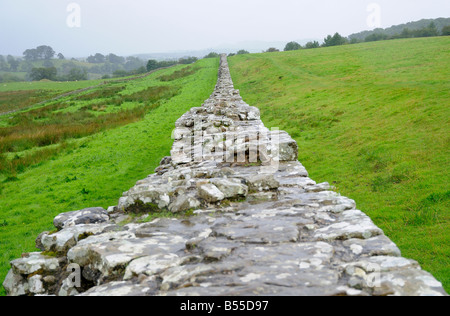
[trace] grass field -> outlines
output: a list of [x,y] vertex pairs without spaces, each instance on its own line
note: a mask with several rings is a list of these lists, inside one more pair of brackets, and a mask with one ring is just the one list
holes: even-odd
[[[301,160],[315,181],[327,181],[334,185],[337,191],[356,200],[358,207],[369,215],[401,249],[404,256],[417,260],[450,290],[449,187],[450,50],[450,37],[388,41],[300,51],[236,56],[229,59],[233,80],[246,102],[261,109],[263,122],[269,127],[278,127],[289,132],[299,143]],[[40,232],[53,229],[52,220],[57,214],[87,207],[116,205],[121,193],[152,172],[163,156],[168,155],[172,144],[171,134],[176,120],[193,106],[199,106],[212,92],[217,79],[218,59],[205,59],[192,66],[181,66],[156,72],[148,77],[129,81],[116,81],[77,95],[70,96],[29,109],[30,105],[65,92],[97,85],[104,81],[9,83],[0,85],[0,112],[21,108],[28,110],[0,117],[0,283],[9,269],[9,261],[18,258],[24,252],[35,251],[34,240]]]
[[87,80],[85,81],[59,82],[47,81],[22,82],[0,83],[0,92],[22,91],[33,90],[56,91],[59,93],[67,92],[71,91],[85,88],[97,85],[106,80]]
[[[201,105],[210,95],[217,80],[218,59],[205,59],[192,66],[180,66],[156,72],[146,78],[113,83],[9,116],[0,117],[0,145],[3,140],[3,159],[11,164],[0,173],[0,277],[1,283],[9,269],[9,261],[19,257],[24,252],[36,251],[34,243],[36,236],[43,231],[52,229],[53,218],[60,213],[95,206],[106,207],[117,204],[119,197],[139,180],[151,174],[162,158],[168,155],[173,141],[171,136],[175,121],[192,107]],[[0,92],[31,90],[35,92],[53,94],[96,85],[96,81],[61,84],[50,82],[8,84],[0,88]],[[20,168],[10,165],[21,158],[23,162]],[[32,135],[48,136],[41,141]],[[13,140],[6,145],[8,136]],[[125,120],[128,112],[130,120]],[[86,132],[88,125],[93,127]],[[6,294],[1,289],[0,295]]]
[[287,131],[299,142],[299,159],[305,165],[313,179],[319,182],[327,181],[336,187],[337,191],[356,200],[358,207],[369,215],[401,249],[404,256],[419,261],[421,265],[443,283],[446,290],[450,292],[450,232],[449,228],[450,202],[449,172],[450,168],[450,37],[388,41],[300,51],[237,56],[230,59],[231,72],[235,84],[246,102],[261,109],[263,122],[269,127],[278,127]]

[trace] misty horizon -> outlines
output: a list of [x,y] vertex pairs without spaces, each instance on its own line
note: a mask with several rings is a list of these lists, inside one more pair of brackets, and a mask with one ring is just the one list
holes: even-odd
[[[192,51],[203,51],[219,48],[236,48],[246,43],[286,43],[290,41],[322,40],[328,35],[337,32],[345,36],[362,31],[388,27],[422,19],[446,17],[450,16],[450,5],[448,1],[436,0],[431,6],[429,1],[369,1],[347,0],[338,3],[328,0],[312,3],[304,1],[286,0],[273,1],[263,0],[232,0],[226,1],[204,0],[182,1],[178,0],[160,1],[147,1],[135,0],[132,7],[128,1],[118,0],[111,3],[104,0],[91,1],[83,0],[75,1],[57,0],[21,1],[3,0],[0,6],[0,54],[19,56],[27,49],[41,45],[48,45],[69,57],[85,57],[97,52],[118,54],[123,56]],[[250,47],[240,47],[244,49],[253,49]],[[377,16],[371,20],[371,15]]]

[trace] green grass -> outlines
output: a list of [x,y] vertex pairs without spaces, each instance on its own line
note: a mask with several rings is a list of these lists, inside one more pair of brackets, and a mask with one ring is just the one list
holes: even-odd
[[[60,213],[95,206],[105,207],[116,205],[123,192],[135,185],[136,181],[152,173],[163,157],[169,155],[173,141],[171,137],[175,121],[192,107],[201,105],[209,96],[213,90],[217,79],[218,59],[208,59],[197,62],[198,71],[194,74],[180,77],[169,82],[160,82],[159,77],[165,75],[169,76],[185,67],[181,66],[159,71],[145,78],[115,84],[126,85],[119,93],[125,97],[148,97],[147,93],[151,87],[176,87],[177,93],[162,101],[157,107],[150,110],[140,121],[115,128],[105,130],[83,138],[67,140],[67,146],[49,155],[46,160],[28,167],[21,173],[14,176],[0,175],[0,280],[4,279],[9,269],[9,261],[20,257],[23,252],[36,251],[34,243],[37,235],[46,230],[53,230],[52,225],[53,218]],[[84,100],[73,100],[75,95],[57,102],[67,102],[68,107],[80,108],[79,102],[91,102]],[[48,82],[38,89],[53,90],[56,84]],[[112,95],[106,93],[97,95],[108,98]],[[51,145],[50,149],[60,145]],[[18,85],[17,90],[24,90]],[[48,112],[43,120],[48,119]],[[139,99],[132,102],[140,103]],[[33,148],[32,152],[40,149]],[[96,84],[91,82],[87,86]]]
[[230,59],[231,72],[235,84],[246,102],[261,109],[262,118],[267,127],[278,127],[287,131],[297,140],[300,149],[299,160],[305,165],[313,179],[319,182],[328,181],[342,194],[356,200],[358,207],[369,215],[401,249],[404,256],[419,261],[421,265],[443,283],[446,290],[450,293],[450,239],[449,229],[450,189],[449,185],[450,129],[450,37],[399,40],[281,53],[273,53],[237,56]]
[[105,81],[106,80],[86,80],[88,81],[61,82],[45,81],[23,82],[0,83],[0,92],[12,91],[29,90],[55,90],[62,93],[85,88],[97,85]]
[[23,90],[21,91],[10,91],[0,92],[0,113],[5,113],[13,110],[17,110],[24,109],[30,106],[32,106],[46,100],[50,99],[57,95],[53,92],[48,90]]
[[[60,152],[61,148],[45,148],[60,143],[67,145],[67,140],[84,137],[98,132],[135,122],[143,118],[147,112],[160,106],[164,100],[170,99],[180,93],[181,89],[179,85],[154,81],[155,85],[149,86],[145,78],[132,78],[108,81],[99,86],[95,86],[85,91],[74,94],[64,95],[56,100],[52,99],[60,94],[51,89],[52,84],[45,90],[24,90],[0,92],[0,110],[4,111],[17,110],[16,112],[0,116],[0,174],[12,175],[14,178],[18,172],[23,172],[27,167],[44,161],[54,154]],[[171,81],[193,75],[192,67],[178,66],[171,75],[169,69],[161,77],[173,77]],[[37,102],[48,99],[51,101],[41,103]],[[35,148],[43,149],[36,152]]]

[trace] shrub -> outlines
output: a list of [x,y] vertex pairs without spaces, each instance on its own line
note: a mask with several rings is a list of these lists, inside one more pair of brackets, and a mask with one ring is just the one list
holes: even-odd
[[289,42],[285,47],[284,51],[292,51],[302,49],[302,47],[299,43],[292,41],[294,42]]
[[371,42],[385,40],[389,39],[389,36],[385,34],[379,33],[375,33],[370,35],[365,38],[365,42]]
[[328,35],[328,37],[324,39],[324,43],[323,46],[325,47],[338,46],[348,44],[348,39],[342,36],[338,33],[335,33],[334,36]]
[[204,57],[205,59],[208,58],[217,58],[221,56],[217,53],[213,52],[210,53]]
[[443,27],[442,32],[441,30],[441,35],[444,36],[450,36],[450,25]]
[[52,80],[56,80],[57,73],[57,69],[54,67],[50,67],[48,68],[34,68],[32,69],[30,74],[29,75],[31,79],[31,80],[36,81],[45,80],[43,79]]
[[313,42],[308,42],[305,46],[306,50],[307,49],[319,48],[320,46],[319,42],[315,41]]

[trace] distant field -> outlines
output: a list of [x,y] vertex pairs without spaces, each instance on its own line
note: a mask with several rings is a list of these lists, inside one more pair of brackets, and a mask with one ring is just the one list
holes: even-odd
[[[163,157],[169,154],[172,143],[171,135],[176,120],[192,107],[201,105],[210,95],[217,80],[218,59],[207,59],[190,66],[180,66],[156,72],[145,78],[128,81],[116,81],[92,90],[51,102],[7,116],[0,116],[0,284],[9,270],[9,261],[19,257],[24,252],[36,251],[34,243],[37,235],[43,231],[52,229],[53,218],[60,213],[95,206],[107,207],[116,204],[122,193],[134,185],[137,180],[144,178],[153,171]],[[95,85],[103,81],[85,81],[68,83],[45,82],[19,83],[0,85],[0,110],[8,102],[8,97],[1,98],[2,93],[18,93],[20,102],[30,103],[24,90],[41,97],[46,93],[50,95]],[[6,294],[0,290],[0,295]]]
[[66,92],[79,89],[85,88],[99,84],[106,80],[90,80],[88,81],[62,82],[45,81],[31,82],[20,82],[4,83],[0,83],[0,92],[16,91],[23,90],[55,90],[59,92]]
[[288,131],[298,142],[300,150],[300,161],[305,165],[313,179],[320,182],[326,181],[335,186],[337,191],[356,200],[358,207],[369,215],[401,249],[404,256],[415,259],[444,284],[446,290],[450,293],[450,177],[450,37],[399,40],[281,53],[272,53],[237,56],[230,59],[232,77],[246,102],[261,109],[263,122],[269,127],[278,127]]
[[[27,71],[23,72],[0,71],[0,76],[6,74],[15,77],[19,78],[19,80],[26,81],[30,79],[26,77],[32,68],[46,68],[50,66],[57,68],[58,74],[59,75],[67,74],[70,69],[75,68],[82,69],[86,69],[88,77],[88,79],[96,80],[102,78],[104,74],[97,73],[99,67],[103,67],[106,65],[102,63],[98,64],[84,62],[76,60],[67,60],[51,59],[50,61],[46,61],[42,60],[29,62],[29,67]],[[51,65],[47,65],[45,64],[51,61]],[[96,66],[97,70],[92,69]],[[0,85],[2,84],[0,81]]]

